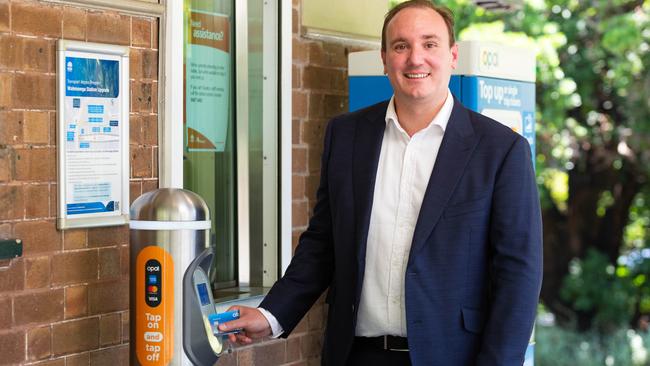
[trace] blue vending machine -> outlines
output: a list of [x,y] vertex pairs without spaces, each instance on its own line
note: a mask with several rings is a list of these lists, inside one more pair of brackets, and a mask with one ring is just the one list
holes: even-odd
[[[534,166],[535,148],[535,52],[530,49],[499,44],[473,41],[458,42],[459,52],[458,66],[451,78],[449,87],[452,93],[466,107],[498,121],[524,136],[529,142]],[[348,62],[349,92],[349,110],[354,111],[390,98],[393,92],[388,79],[384,74],[379,50],[349,53]],[[534,331],[526,353],[524,366],[534,366]]]

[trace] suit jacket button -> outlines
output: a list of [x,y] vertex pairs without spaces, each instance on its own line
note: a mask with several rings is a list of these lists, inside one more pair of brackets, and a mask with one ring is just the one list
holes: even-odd
[[355,305],[352,305],[352,313],[354,313],[355,309]]

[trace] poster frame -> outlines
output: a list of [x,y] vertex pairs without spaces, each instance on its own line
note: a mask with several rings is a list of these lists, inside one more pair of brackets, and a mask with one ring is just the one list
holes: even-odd
[[[57,58],[56,72],[57,94],[56,108],[57,152],[57,228],[61,230],[67,229],[112,226],[123,225],[129,223],[129,179],[130,175],[129,140],[130,90],[129,75],[129,47],[107,44],[65,40],[57,40]],[[83,214],[81,218],[67,213],[67,193],[70,188],[66,170],[67,159],[66,138],[66,108],[65,104],[66,92],[66,57],[78,53],[87,54],[88,58],[113,60],[117,58],[119,63],[118,94],[120,101],[120,110],[119,114],[121,121],[118,126],[120,132],[119,177],[121,192],[119,213],[112,212],[98,212]]]

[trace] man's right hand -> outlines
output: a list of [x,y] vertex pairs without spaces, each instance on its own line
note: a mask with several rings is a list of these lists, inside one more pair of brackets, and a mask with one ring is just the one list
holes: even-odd
[[223,323],[218,326],[219,330],[224,332],[242,327],[242,331],[238,333],[228,335],[229,340],[234,343],[248,344],[252,343],[253,339],[256,339],[268,336],[272,334],[271,326],[264,315],[258,309],[244,306],[233,306],[228,309],[228,311],[239,310],[240,316],[238,319]]

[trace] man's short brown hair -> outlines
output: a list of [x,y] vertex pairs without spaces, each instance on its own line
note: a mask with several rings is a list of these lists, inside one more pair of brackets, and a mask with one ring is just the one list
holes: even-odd
[[388,23],[403,9],[416,7],[423,8],[428,8],[437,12],[443,19],[447,28],[449,36],[449,46],[451,47],[455,44],[453,11],[446,7],[437,5],[429,0],[408,0],[397,5],[388,12],[385,17],[382,29],[381,46],[382,51],[386,51],[386,32]]

